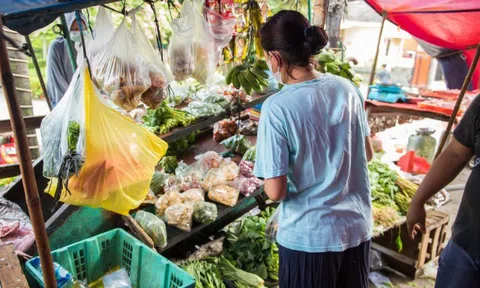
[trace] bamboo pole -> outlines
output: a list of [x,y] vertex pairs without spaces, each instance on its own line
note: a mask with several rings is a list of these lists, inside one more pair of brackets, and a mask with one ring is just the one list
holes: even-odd
[[[378,60],[379,53],[381,41],[382,38],[385,21],[387,17],[387,13],[388,12],[384,11],[382,20],[376,49],[376,52],[373,65],[370,76],[369,83],[369,87],[373,84],[375,76],[376,68]],[[369,90],[370,92],[370,87]]]
[[42,74],[36,57],[35,52],[32,46],[31,41],[28,35],[24,37],[26,38],[27,46],[31,55],[32,61],[34,65],[43,93],[50,111],[51,111],[53,107],[50,100]]
[[440,155],[444,147],[456,118],[458,112],[462,101],[465,94],[468,86],[472,78],[480,57],[480,45],[478,45],[476,49],[476,53],[473,60],[466,77],[464,81],[451,116],[448,123],[446,130],[442,137],[437,151],[435,157],[435,159]]
[[[11,120],[19,162],[26,199],[27,204],[41,263],[45,284],[47,288],[56,288],[56,283],[54,273],[53,263],[43,217],[40,200],[29,148],[26,130],[19,104],[16,94],[14,82],[5,41],[0,40],[0,69],[3,89],[7,104]],[[0,18],[0,31],[3,31],[3,25],[1,15]]]

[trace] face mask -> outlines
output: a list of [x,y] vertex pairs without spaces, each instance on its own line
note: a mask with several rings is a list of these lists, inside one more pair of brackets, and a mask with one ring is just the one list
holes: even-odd
[[272,66],[270,61],[266,61],[267,63],[267,65],[269,69],[273,74],[274,77],[277,82],[283,85],[284,84],[282,80],[282,76],[280,72],[280,68],[277,72],[273,72]]
[[[74,42],[81,42],[81,36],[80,31],[71,31],[70,34],[70,39]],[[86,41],[87,39],[89,35],[89,34],[85,32],[83,34]]]

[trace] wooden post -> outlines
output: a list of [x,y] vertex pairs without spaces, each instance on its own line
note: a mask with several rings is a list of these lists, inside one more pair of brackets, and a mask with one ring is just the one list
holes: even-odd
[[27,47],[31,55],[32,61],[34,65],[42,90],[42,91],[46,100],[50,111],[53,107],[50,100],[42,74],[36,57],[35,52],[31,43],[31,41],[28,35],[25,38],[27,43]]
[[313,24],[322,28],[325,28],[326,20],[326,16],[328,8],[328,0],[315,0],[313,10]]
[[327,12],[329,13],[326,20],[328,37],[329,37],[330,48],[338,48],[338,44],[340,39],[340,30],[341,23],[345,10],[345,0],[329,0]]
[[480,55],[480,45],[477,45],[476,53],[473,60],[466,77],[464,81],[451,116],[448,123],[446,130],[441,139],[437,152],[436,151],[435,159],[440,155],[444,147],[456,118],[459,109],[462,101],[475,70],[477,66]]
[[[37,246],[44,278],[44,281],[47,288],[56,288],[56,283],[54,273],[53,263],[41,208],[40,201],[28,143],[27,134],[20,107],[19,102],[16,96],[14,81],[10,65],[5,40],[0,40],[0,67],[3,89],[11,119],[12,127],[14,134],[17,153],[20,162],[19,164],[22,176],[22,180],[25,192],[26,200]],[[2,19],[0,16],[0,31],[3,31],[3,26]]]
[[[384,27],[385,21],[387,17],[387,13],[385,10],[383,13],[383,17],[379,34],[377,45],[376,52],[373,65],[370,76],[369,82],[369,86],[371,86],[373,84],[375,76],[376,68],[378,60],[379,53],[382,36]],[[370,87],[369,90],[370,92]]]

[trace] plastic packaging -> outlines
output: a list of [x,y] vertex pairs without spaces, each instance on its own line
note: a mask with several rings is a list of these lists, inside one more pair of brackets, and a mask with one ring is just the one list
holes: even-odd
[[192,227],[193,217],[193,203],[183,203],[179,204],[173,205],[167,208],[165,212],[165,218],[168,225],[174,226],[181,230],[186,232],[190,232]]
[[217,152],[213,151],[209,151],[202,154],[195,156],[196,163],[191,166],[193,166],[192,168],[200,172],[202,176],[206,173],[212,168],[218,168],[223,160],[223,159]]
[[235,135],[227,139],[222,141],[221,144],[232,151],[239,154],[244,155],[248,149],[253,146],[252,145],[251,143],[244,135],[236,134]]
[[225,108],[220,105],[216,103],[210,103],[198,101],[194,101],[187,104],[189,105],[182,110],[184,110],[192,115],[196,117],[208,117],[217,115],[225,111]]
[[132,284],[127,271],[123,268],[121,269],[113,272],[103,277],[102,280],[104,288],[131,288]]
[[205,193],[203,189],[199,188],[194,188],[181,193],[181,198],[184,203],[194,203],[205,200]]
[[[60,197],[60,201],[70,204],[94,207],[100,207],[124,215],[141,204],[148,192],[155,166],[167,150],[167,144],[144,128],[109,106],[92,83],[85,64],[82,64],[77,71],[65,95],[53,110],[43,120],[41,126],[42,140],[45,151],[50,151],[44,153],[44,176],[49,177],[59,174],[60,166],[69,167],[73,166],[71,161],[72,155],[81,155],[82,168],[74,173],[62,173],[60,179],[64,185],[58,186],[58,178],[51,179],[51,184],[47,187],[46,192],[53,196]],[[77,145],[72,145],[68,139],[76,136],[67,132],[73,119],[79,120]]]
[[155,204],[156,210],[156,215],[160,217],[164,216],[165,214],[165,210],[170,206],[183,203],[183,201],[180,193],[176,191],[170,191],[166,193],[166,194],[159,197]]
[[161,58],[160,52],[154,49],[140,26],[135,16],[133,16],[132,26],[131,30],[140,52],[149,62],[149,75],[151,82],[151,86],[142,94],[141,99],[146,105],[153,109],[157,108],[162,101],[166,99],[167,95],[167,87],[173,80],[173,76]]
[[218,214],[217,207],[215,204],[209,202],[199,201],[194,204],[193,211],[193,220],[196,222],[203,224],[207,224],[212,223],[216,219]]
[[239,190],[241,194],[247,197],[251,195],[262,185],[263,185],[263,181],[255,177],[237,177],[233,182],[232,186]]
[[113,36],[115,32],[115,29],[111,15],[106,8],[100,6],[98,9],[98,13],[96,17],[95,24],[93,31],[93,40],[90,44],[86,46],[88,49],[87,54],[89,55],[90,59],[95,56],[102,51]]
[[239,163],[239,175],[245,177],[254,177],[253,172],[254,167],[254,163],[249,161],[243,160]]
[[219,142],[232,136],[237,132],[237,125],[235,120],[233,119],[225,119],[215,123],[213,127],[213,139],[218,142]]
[[234,162],[229,159],[227,159],[223,161],[219,168],[221,173],[225,175],[225,179],[228,181],[233,181],[239,174],[239,167]]
[[135,217],[135,221],[139,224],[152,239],[157,247],[164,248],[167,244],[167,235],[166,226],[164,222],[159,218],[153,214],[148,212],[142,211],[141,210],[136,213]]
[[224,173],[218,168],[213,168],[209,170],[205,176],[205,177],[201,184],[202,189],[206,191],[208,191],[214,187],[220,185],[228,183],[225,173]]
[[183,161],[181,162],[180,162],[175,172],[177,180],[177,184],[180,190],[181,191],[185,191],[196,188],[200,188],[201,176],[199,171],[197,171],[190,166],[186,165]]
[[93,58],[92,67],[95,80],[101,89],[107,93],[115,104],[125,110],[129,111],[135,109],[140,102],[142,95],[151,85],[151,81],[149,75],[150,60],[147,60],[139,51],[139,47],[132,35],[128,30],[125,18],[103,51]]
[[218,203],[223,204],[227,206],[234,206],[237,202],[239,195],[239,191],[236,189],[227,185],[220,185],[212,188],[208,193],[208,197],[209,199]]
[[5,244],[12,244],[16,250],[26,252],[30,248],[34,241],[33,231],[30,220],[27,214],[21,209],[19,205],[0,197],[0,243]]
[[174,19],[171,23],[172,35],[168,49],[169,58],[169,62],[175,81],[184,81],[192,75],[194,68],[195,62],[193,50],[194,24],[193,13],[191,3],[191,1],[184,1],[182,5],[180,13],[181,17]]
[[278,230],[278,223],[279,213],[280,209],[278,207],[273,214],[269,219],[266,226],[265,231],[266,237],[273,242],[276,242],[276,238]]
[[257,135],[258,127],[258,122],[247,119],[247,120],[242,121],[240,124],[239,130],[240,134],[245,135]]

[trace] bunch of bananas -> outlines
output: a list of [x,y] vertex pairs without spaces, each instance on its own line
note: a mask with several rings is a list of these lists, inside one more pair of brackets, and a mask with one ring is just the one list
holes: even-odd
[[250,61],[234,67],[227,73],[226,80],[227,85],[233,84],[233,86],[237,89],[243,88],[248,95],[251,95],[252,91],[255,91],[259,93],[263,91],[265,87],[268,87],[268,75],[264,70],[268,70],[268,66],[264,60],[256,60],[252,63]]
[[327,72],[332,74],[337,75],[350,80],[357,86],[359,87],[361,82],[362,82],[362,78],[358,75],[355,72],[352,68],[349,61],[342,61],[340,55],[336,55],[330,50],[324,50],[317,56],[317,60],[319,64],[318,70],[323,73]]

